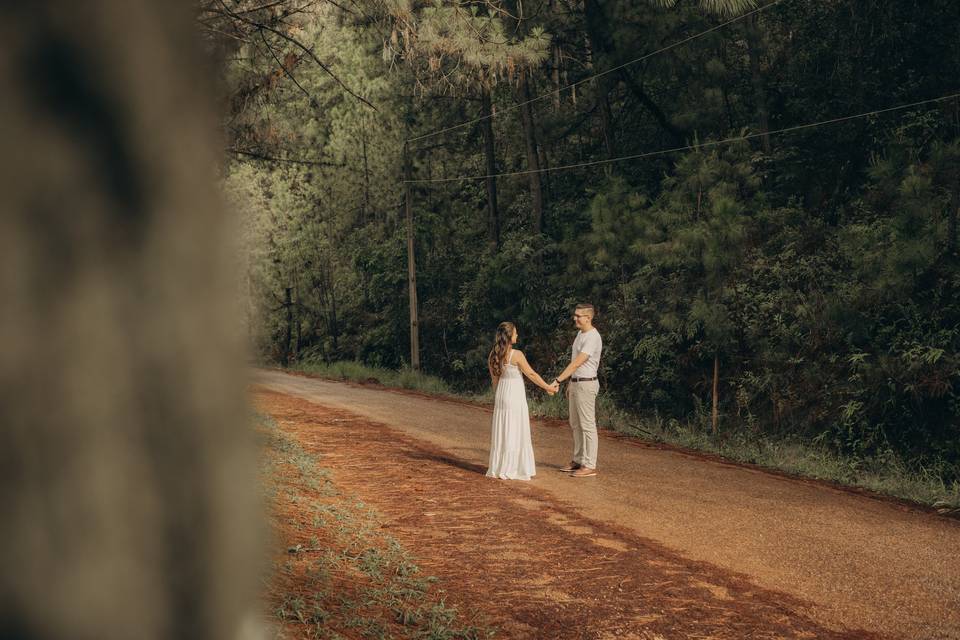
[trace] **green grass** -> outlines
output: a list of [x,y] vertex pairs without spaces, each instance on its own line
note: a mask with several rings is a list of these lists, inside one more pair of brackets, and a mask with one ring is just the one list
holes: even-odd
[[454,392],[444,381],[437,377],[427,375],[409,368],[394,370],[372,367],[353,361],[343,361],[334,363],[312,362],[302,362],[291,367],[292,370],[299,371],[321,377],[339,380],[362,382],[373,382],[389,387],[420,391],[436,395],[455,396]]
[[[301,626],[304,637],[332,639],[357,636],[370,639],[403,638],[414,640],[479,640],[494,637],[492,628],[462,623],[458,610],[445,605],[436,577],[422,575],[412,555],[394,538],[382,532],[382,517],[367,504],[336,489],[329,470],[322,468],[317,457],[307,452],[294,440],[284,434],[270,416],[256,416],[263,448],[272,454],[265,457],[261,470],[265,495],[273,500],[294,501],[313,510],[311,546],[294,545],[287,548],[287,556],[273,567],[276,572],[291,574],[296,563],[309,563],[306,570],[309,593],[284,594],[272,610],[277,621]],[[297,487],[309,488],[326,498],[323,502],[278,488],[271,478],[281,465],[297,471]],[[347,583],[361,585],[356,592],[344,593],[335,576],[352,576]],[[278,627],[273,635],[275,639],[285,638],[284,628]]]
[[666,420],[658,416],[644,417],[623,410],[602,395],[598,400],[598,423],[637,438],[715,455],[731,461],[752,464],[791,475],[827,481],[850,487],[856,487],[947,511],[960,510],[960,482],[945,483],[945,469],[915,469],[893,456],[866,459],[842,456],[818,444],[794,439],[779,439],[761,433],[736,430],[721,433],[720,438],[712,436],[707,415],[690,421]]
[[943,474],[931,469],[911,469],[895,458],[880,458],[866,459],[841,456],[818,445],[796,441],[780,440],[766,436],[735,433],[724,439],[713,438],[701,428],[686,424],[665,424],[647,420],[642,425],[650,435],[650,439],[703,452],[712,453],[733,461],[753,464],[792,475],[828,481],[846,486],[866,489],[877,493],[947,510],[960,508],[960,483],[945,484]]
[[[938,468],[913,468],[892,456],[869,459],[844,457],[816,444],[797,440],[780,440],[761,434],[736,431],[717,439],[710,434],[705,415],[689,421],[642,416],[625,411],[616,405],[609,396],[602,394],[598,397],[597,412],[599,424],[637,438],[717,455],[732,461],[748,463],[793,475],[828,481],[864,489],[948,511],[960,510],[960,482],[944,482],[945,470]],[[292,370],[337,380],[376,382],[387,387],[409,389],[443,397],[470,401],[482,405],[492,405],[494,394],[492,388],[478,394],[457,394],[441,379],[408,369],[397,371],[370,367],[354,361],[332,363],[299,363]],[[567,419],[567,405],[562,393],[552,397],[535,390],[528,394],[529,411],[533,417]]]

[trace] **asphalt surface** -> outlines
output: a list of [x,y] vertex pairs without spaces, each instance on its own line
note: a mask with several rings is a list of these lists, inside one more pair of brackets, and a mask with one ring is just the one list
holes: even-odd
[[[601,437],[597,477],[573,479],[557,470],[569,460],[571,445],[569,430],[555,423],[532,423],[538,474],[531,482],[589,517],[628,529],[687,558],[743,574],[759,586],[789,594],[810,603],[809,616],[830,627],[865,629],[889,638],[920,639],[960,638],[960,522],[889,501],[871,498],[821,484],[796,480],[669,450],[640,446],[620,438]],[[339,408],[388,425],[408,435],[440,447],[452,457],[475,465],[487,463],[491,409],[378,387],[335,382],[256,369],[251,381],[268,389]]]

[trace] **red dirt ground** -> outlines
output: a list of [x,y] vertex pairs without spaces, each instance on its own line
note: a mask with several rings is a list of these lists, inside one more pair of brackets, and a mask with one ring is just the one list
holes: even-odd
[[[479,466],[449,457],[437,448],[380,423],[294,397],[259,389],[254,393],[258,409],[273,416],[284,433],[298,441],[306,451],[322,457],[323,466],[333,471],[332,483],[378,510],[382,528],[407,548],[425,573],[439,578],[448,603],[465,610],[479,610],[502,638],[636,639],[683,638],[785,638],[848,639],[877,637],[866,632],[825,628],[807,615],[810,605],[788,595],[758,587],[746,577],[703,562],[692,561],[629,531],[587,518],[542,489],[527,484],[487,479]],[[311,532],[300,527],[284,539],[309,538]],[[289,521],[297,521],[296,514],[287,514]],[[297,588],[288,582],[283,589]]]

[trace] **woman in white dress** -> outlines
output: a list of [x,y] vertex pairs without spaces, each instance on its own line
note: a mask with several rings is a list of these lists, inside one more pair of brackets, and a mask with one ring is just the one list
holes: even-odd
[[531,368],[522,352],[513,348],[519,335],[511,322],[503,322],[498,326],[494,345],[488,357],[488,366],[495,392],[495,402],[492,423],[489,463],[486,476],[503,479],[528,480],[536,473],[531,437],[529,415],[522,373],[552,396],[556,392],[556,388],[548,384]]

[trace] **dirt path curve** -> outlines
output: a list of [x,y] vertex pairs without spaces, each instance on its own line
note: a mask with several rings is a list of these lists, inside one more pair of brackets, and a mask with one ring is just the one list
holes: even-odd
[[[600,476],[576,481],[556,471],[569,458],[569,431],[558,425],[534,423],[533,432],[539,474],[529,485],[552,495],[581,515],[631,532],[688,560],[747,575],[759,587],[787,594],[811,605],[807,613],[818,623],[834,629],[863,629],[891,638],[918,639],[960,638],[960,522],[938,517],[892,503],[673,452],[637,446],[615,438],[600,438]],[[486,466],[490,410],[406,393],[258,370],[252,380],[265,388],[353,412],[441,449],[451,465]]]

